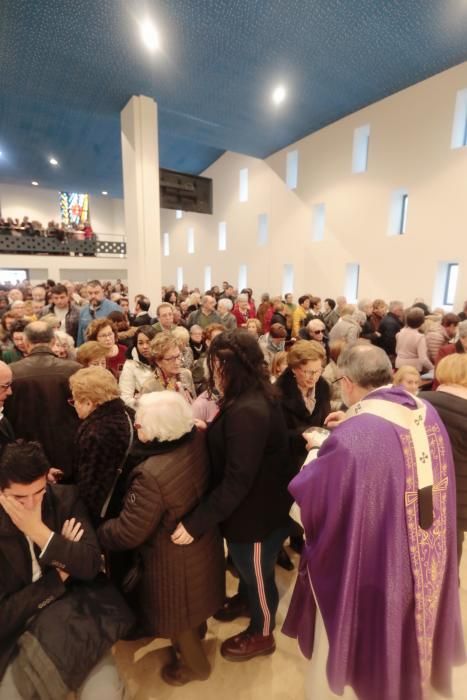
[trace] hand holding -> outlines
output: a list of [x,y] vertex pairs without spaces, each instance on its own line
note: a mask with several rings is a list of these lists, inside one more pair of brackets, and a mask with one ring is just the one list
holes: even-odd
[[334,411],[329,414],[326,418],[324,422],[325,427],[329,429],[333,429],[338,425],[345,420],[347,414],[343,411]]
[[187,545],[193,543],[194,539],[188,532],[185,528],[182,523],[179,523],[176,528],[174,532],[172,533],[171,538],[172,542],[178,545]]

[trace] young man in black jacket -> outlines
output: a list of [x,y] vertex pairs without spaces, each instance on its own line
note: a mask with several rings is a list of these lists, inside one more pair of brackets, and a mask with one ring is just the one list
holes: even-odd
[[[92,581],[101,569],[100,548],[84,507],[79,500],[76,487],[49,485],[47,479],[49,464],[39,443],[21,441],[9,444],[4,448],[0,460],[0,700],[20,700],[23,696],[21,690],[26,680],[19,663],[15,662],[19,650],[18,642],[31,623],[43,610],[62,597],[67,591],[67,585],[73,581]],[[105,688],[105,699],[120,700],[123,696],[123,686],[112,658],[109,653],[92,669],[79,691],[79,697],[83,700],[102,696]],[[66,640],[60,627],[64,622],[58,618],[50,628],[50,635]],[[52,683],[45,668],[41,670],[43,684]],[[66,650],[61,646],[59,655],[66,655]]]

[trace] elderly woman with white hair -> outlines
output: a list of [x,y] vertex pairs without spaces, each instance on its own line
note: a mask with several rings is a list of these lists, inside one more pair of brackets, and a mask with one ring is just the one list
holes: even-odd
[[171,534],[182,516],[196,507],[209,488],[209,469],[204,434],[195,428],[191,408],[178,393],[166,391],[141,396],[137,405],[135,427],[139,438],[131,453],[132,462],[138,465],[132,469],[122,511],[117,518],[109,520],[99,528],[98,537],[103,547],[111,551],[136,549],[142,557],[142,577],[136,590],[143,633],[173,640],[173,661],[162,668],[162,678],[171,685],[183,685],[189,681],[208,679],[210,666],[200,639],[200,628],[205,627],[205,621],[220,608],[224,600],[224,559],[222,539],[215,524],[187,547],[179,547],[171,541]]
[[233,303],[231,299],[223,298],[218,300],[217,311],[220,317],[222,325],[224,326],[226,330],[234,330],[237,326],[237,321],[235,317],[231,312],[233,307]]

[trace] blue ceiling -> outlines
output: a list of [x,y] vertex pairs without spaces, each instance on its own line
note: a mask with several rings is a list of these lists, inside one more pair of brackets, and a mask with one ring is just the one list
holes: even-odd
[[[156,97],[159,107],[160,166],[198,174],[228,149],[262,158],[294,141],[362,107],[467,59],[467,1],[461,0],[0,0],[0,181],[27,184],[36,179],[41,186],[73,191],[107,192],[114,196],[122,196],[119,114],[131,95],[142,94]],[[164,50],[150,55],[139,40],[138,19],[150,16],[159,28]],[[271,106],[270,93],[279,81],[288,87],[288,100],[278,109]],[[61,162],[55,169],[47,161],[52,154]]]

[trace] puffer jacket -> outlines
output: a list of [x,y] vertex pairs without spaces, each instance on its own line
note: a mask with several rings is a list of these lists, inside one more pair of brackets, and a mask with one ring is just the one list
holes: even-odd
[[185,630],[195,628],[216,612],[223,603],[225,582],[223,544],[218,528],[214,526],[188,546],[178,546],[171,541],[171,534],[182,517],[196,506],[209,486],[209,466],[204,433],[194,430],[190,433],[172,442],[135,443],[130,461],[139,463],[131,472],[130,481],[123,508],[119,516],[104,523],[98,530],[98,537],[103,547],[111,551],[137,549],[141,555],[143,566],[143,576],[137,592],[142,624],[149,635],[171,638]]
[[152,376],[153,368],[148,364],[141,362],[138,355],[137,349],[133,348],[131,352],[131,359],[127,359],[124,364],[119,379],[119,385],[122,399],[126,405],[134,408],[136,403],[136,397],[140,394],[145,381]]

